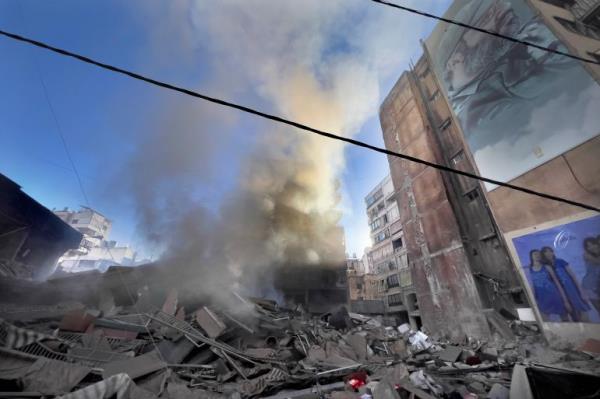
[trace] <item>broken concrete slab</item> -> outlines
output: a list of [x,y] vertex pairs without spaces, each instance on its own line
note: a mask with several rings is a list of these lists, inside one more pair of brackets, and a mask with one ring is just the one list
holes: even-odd
[[121,373],[110,377],[106,379],[90,385],[80,390],[57,397],[57,399],[110,399],[115,397],[118,399],[157,399],[156,395],[137,386],[127,374]]
[[143,355],[128,359],[120,360],[105,364],[102,374],[104,378],[105,378],[122,373],[126,374],[133,379],[167,367],[167,365],[159,356],[157,352],[153,351]]
[[510,391],[509,389],[502,385],[498,383],[495,383],[490,390],[487,395],[487,399],[509,399]]
[[393,385],[388,379],[384,379],[378,383],[372,390],[373,394],[373,399],[400,399],[400,396]]
[[437,354],[438,358],[443,361],[448,362],[454,363],[455,362],[459,359],[463,351],[462,348],[456,346],[448,345],[446,348]]
[[400,334],[404,334],[409,332],[411,329],[410,325],[407,323],[405,323],[398,326],[397,329]]
[[68,392],[74,387],[87,375],[91,372],[90,368],[70,363],[42,358],[33,363],[22,378],[23,386],[24,390],[29,391],[38,392],[45,395],[58,395]]
[[182,337],[175,342],[168,340],[163,340],[157,344],[157,349],[160,353],[165,361],[170,364],[178,364],[182,362],[192,351],[196,346],[193,342],[189,340],[184,337]]
[[226,325],[216,314],[206,307],[202,307],[202,308],[195,312],[196,321],[199,325],[206,333],[210,338],[216,338],[220,336],[226,329]]
[[367,341],[365,336],[358,334],[348,334],[345,339],[347,343],[351,346],[356,355],[359,362],[365,362],[367,358]]

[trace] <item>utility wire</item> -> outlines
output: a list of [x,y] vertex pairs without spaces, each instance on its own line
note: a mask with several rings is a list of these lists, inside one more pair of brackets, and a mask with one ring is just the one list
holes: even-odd
[[83,62],[114,72],[164,88],[175,91],[210,102],[235,109],[319,135],[375,151],[384,154],[401,158],[413,162],[419,163],[443,171],[457,174],[529,194],[582,208],[600,213],[600,208],[594,206],[511,184],[455,169],[439,164],[408,155],[392,151],[360,141],[321,130],[271,114],[267,113],[245,106],[202,94],[191,90],[160,81],[117,67],[62,49],[31,39],[15,34],[0,30],[0,34],[18,41],[23,42],[66,56],[71,57]]
[[455,25],[468,29],[473,30],[496,37],[501,38],[516,43],[541,50],[547,52],[567,57],[580,61],[597,65],[600,65],[600,62],[551,48],[542,46],[534,43],[522,40],[496,32],[481,28],[454,20],[442,17],[416,9],[400,5],[383,0],[371,0],[372,2],[398,9],[433,19]]

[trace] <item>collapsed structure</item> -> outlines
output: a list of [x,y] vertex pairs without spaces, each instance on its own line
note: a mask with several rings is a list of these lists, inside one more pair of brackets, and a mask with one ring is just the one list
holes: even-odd
[[[0,310],[0,383],[4,397],[57,397],[66,399],[151,398],[353,398],[395,399],[410,394],[417,398],[490,396],[496,398],[553,397],[547,394],[589,397],[600,389],[599,343],[593,339],[577,351],[560,352],[543,347],[536,323],[513,322],[509,329],[513,338],[449,340],[437,334],[429,336],[404,324],[397,327],[385,326],[382,318],[350,313],[343,307],[335,307],[325,314],[312,315],[299,308],[287,309],[268,299],[243,297],[231,290],[228,304],[174,286],[164,292],[155,281],[168,278],[168,273],[157,264],[140,268],[113,267],[103,274],[96,272],[70,275],[42,283],[29,282],[9,297],[3,295]],[[40,293],[33,302],[26,288],[34,288]]]

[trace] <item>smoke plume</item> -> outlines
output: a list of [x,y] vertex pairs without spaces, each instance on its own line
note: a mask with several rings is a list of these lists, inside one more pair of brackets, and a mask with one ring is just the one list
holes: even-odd
[[[169,99],[165,114],[156,116],[147,140],[141,144],[128,166],[133,198],[139,215],[139,227],[150,245],[162,252],[162,261],[174,270],[193,270],[204,290],[210,292],[241,283],[247,290],[264,285],[271,265],[341,264],[344,255],[339,227],[340,184],[337,177],[344,166],[344,146],[340,143],[270,122],[250,122],[228,110],[186,98]],[[169,44],[178,43],[182,52],[203,55],[199,61],[210,76],[202,87],[203,91],[256,106],[311,126],[349,136],[355,134],[364,122],[375,114],[380,100],[379,84],[411,55],[401,52],[401,38],[411,31],[418,32],[419,23],[395,13],[384,12],[362,1],[302,1],[225,0],[217,2],[179,2],[164,13],[160,34],[171,33]],[[230,187],[223,188],[223,181],[233,181]],[[164,42],[162,37],[156,37],[157,46]],[[212,202],[211,197],[219,197],[218,205]]]

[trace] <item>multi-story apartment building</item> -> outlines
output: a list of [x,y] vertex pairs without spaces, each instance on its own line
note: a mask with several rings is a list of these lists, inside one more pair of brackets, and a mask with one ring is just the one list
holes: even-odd
[[409,261],[407,252],[404,242],[404,235],[400,218],[396,194],[391,177],[387,175],[365,198],[372,246],[366,254],[372,267],[372,277],[365,282],[366,288],[375,295],[379,296],[384,302],[386,313],[397,316],[400,322],[410,322],[414,328],[420,327],[421,323],[415,292],[412,283],[412,277],[408,265]]
[[[600,113],[600,88],[597,83],[599,66],[446,23],[439,24],[423,44],[424,54],[410,70],[404,72],[381,106],[380,119],[387,149],[486,177],[599,207],[600,203]],[[508,187],[496,186],[394,157],[388,157],[410,268],[424,325],[452,336],[488,334],[501,315],[514,319],[532,310],[549,340],[575,343],[600,334],[600,286],[598,281],[600,216],[580,208],[517,191]],[[454,0],[444,17],[508,35],[527,42],[591,59],[600,47],[596,33],[599,1],[496,0],[492,1]],[[556,307],[548,307],[548,293],[540,297],[539,276],[551,269],[557,270],[551,276],[556,287]]]
[[82,207],[77,211],[66,208],[58,211],[54,209],[54,214],[60,218],[83,235],[79,248],[67,252],[59,259],[58,264],[63,271],[78,272],[92,270],[104,270],[112,265],[134,265],[136,256],[136,252],[128,246],[117,246],[116,241],[107,241],[113,224],[110,220],[97,211],[87,207]]
[[113,223],[107,218],[98,212],[88,207],[83,206],[77,211],[66,208],[62,210],[53,210],[55,214],[72,227],[85,235],[79,248],[85,253],[93,247],[97,247],[101,246],[102,242],[108,238]]

